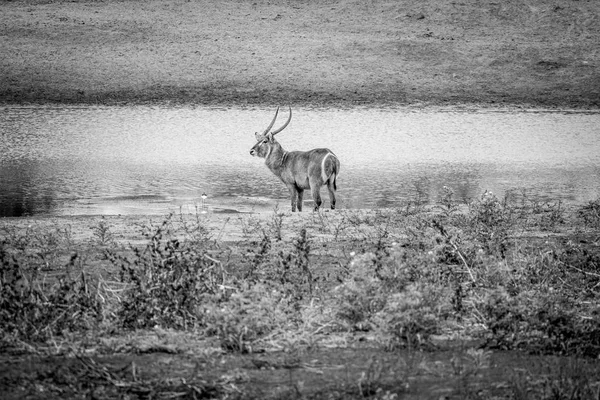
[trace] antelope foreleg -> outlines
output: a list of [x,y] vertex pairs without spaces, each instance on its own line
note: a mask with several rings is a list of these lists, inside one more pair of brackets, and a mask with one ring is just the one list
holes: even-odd
[[300,213],[302,211],[303,201],[304,189],[298,189],[297,196],[297,208]]
[[[291,200],[291,204],[292,212],[296,212],[296,209],[298,205],[298,198],[302,195],[300,195],[298,190],[297,189],[294,185],[289,185],[288,187],[290,194]],[[299,206],[299,210],[301,211],[301,203]]]

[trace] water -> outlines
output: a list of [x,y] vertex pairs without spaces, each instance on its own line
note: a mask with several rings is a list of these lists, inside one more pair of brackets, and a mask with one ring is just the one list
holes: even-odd
[[[0,106],[0,216],[45,215],[158,214],[181,210],[188,212],[202,206],[201,193],[208,194],[204,205],[212,212],[241,212],[270,210],[277,204],[286,211],[289,207],[287,189],[264,165],[263,161],[248,155],[255,142],[253,132],[265,130],[275,110],[255,108],[246,109],[147,107],[31,107]],[[510,189],[524,190],[528,195],[539,199],[581,204],[600,197],[600,113],[417,110],[399,109],[295,109],[291,125],[277,137],[286,150],[306,150],[317,147],[328,147],[337,154],[342,164],[338,184],[338,205],[344,208],[396,207],[407,200],[438,201],[443,185],[453,188],[456,199],[467,200],[479,197],[487,189],[499,195]],[[276,128],[286,120],[288,110],[282,109]],[[328,205],[326,191],[323,187],[322,194]]]

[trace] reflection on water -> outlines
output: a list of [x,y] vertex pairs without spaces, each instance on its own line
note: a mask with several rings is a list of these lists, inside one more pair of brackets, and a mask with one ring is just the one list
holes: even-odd
[[[0,216],[103,214],[163,214],[171,210],[192,211],[201,204],[200,194],[207,192],[209,210],[258,211],[272,209],[277,203],[287,210],[287,190],[259,160],[248,155],[254,141],[254,132],[265,129],[274,110],[241,109],[142,107],[0,107]],[[287,150],[306,150],[316,147],[330,147],[343,162],[338,182],[339,204],[346,208],[387,207],[396,206],[407,200],[437,201],[444,185],[453,187],[457,199],[470,200],[489,189],[501,195],[507,189],[525,189],[530,196],[580,203],[600,197],[600,113],[482,112],[417,111],[408,109],[369,110],[365,109],[335,110],[296,109],[292,123],[278,138]]]

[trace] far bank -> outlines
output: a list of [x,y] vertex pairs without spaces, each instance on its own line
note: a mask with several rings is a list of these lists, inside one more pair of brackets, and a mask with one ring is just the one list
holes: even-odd
[[520,1],[441,3],[432,0],[419,2],[357,1],[308,2],[270,1],[221,1],[77,2],[14,1],[3,4],[0,21],[5,39],[0,44],[0,103],[141,104],[164,102],[209,105],[261,105],[284,104],[325,106],[386,105],[433,105],[518,106],[540,108],[597,109],[600,104],[600,54],[591,51],[600,41],[600,8],[596,2],[579,1],[555,5],[539,0],[524,4]]

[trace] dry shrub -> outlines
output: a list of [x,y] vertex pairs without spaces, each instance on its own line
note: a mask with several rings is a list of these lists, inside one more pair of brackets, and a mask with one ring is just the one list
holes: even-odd
[[77,253],[73,255],[61,274],[50,283],[37,280],[38,268],[29,269],[25,266],[20,265],[18,257],[11,255],[6,242],[1,242],[0,247],[0,330],[10,338],[26,342],[45,342],[50,338],[68,333],[91,329],[104,318],[102,297],[98,295],[99,284],[95,279],[90,279],[83,270],[74,271],[78,257]]
[[121,326],[128,329],[134,329],[154,327],[188,329],[201,325],[203,316],[202,307],[205,298],[218,294],[225,278],[221,263],[208,255],[205,248],[183,244],[174,238],[169,238],[168,219],[149,236],[149,242],[144,249],[133,248],[133,259],[110,252],[106,252],[109,260],[120,268],[120,277],[122,282],[130,285],[121,301],[118,317]]

